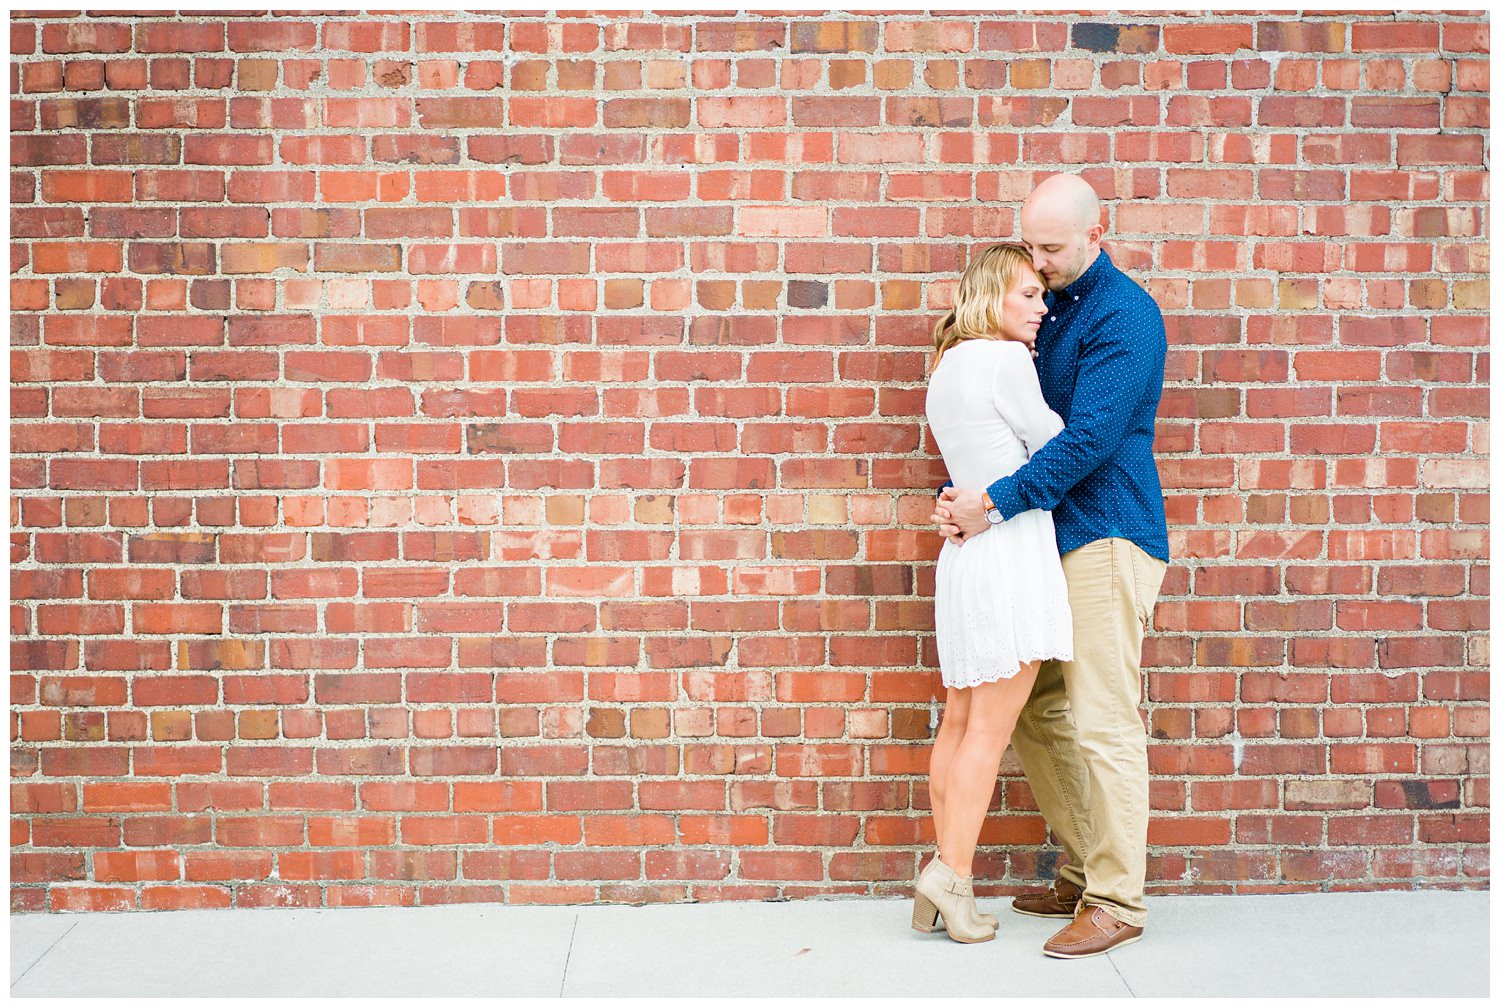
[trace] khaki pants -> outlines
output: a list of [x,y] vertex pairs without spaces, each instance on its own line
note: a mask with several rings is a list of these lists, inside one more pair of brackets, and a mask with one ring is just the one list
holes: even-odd
[[1149,805],[1146,733],[1138,710],[1142,697],[1140,661],[1145,625],[1157,599],[1167,565],[1124,538],[1108,538],[1077,548],[1062,557],[1074,624],[1074,660],[1043,662],[1029,700],[1018,720],[1012,742],[1043,816],[1069,857],[1060,874],[1084,890],[1083,903],[1102,906],[1123,923],[1143,927],[1146,915],[1143,897]]

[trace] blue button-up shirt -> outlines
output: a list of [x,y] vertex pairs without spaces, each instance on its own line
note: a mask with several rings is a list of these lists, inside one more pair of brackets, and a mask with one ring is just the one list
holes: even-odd
[[1161,485],[1153,453],[1156,414],[1163,387],[1166,345],[1163,317],[1154,299],[1103,252],[1073,284],[1046,297],[1049,308],[1035,342],[1040,385],[1046,402],[1065,421],[1065,429],[1036,452],[1020,469],[988,486],[987,494],[1006,519],[1030,509],[1052,510],[1059,552],[1063,554],[1101,538],[1118,537],[1130,540],[1154,557],[1170,561]]

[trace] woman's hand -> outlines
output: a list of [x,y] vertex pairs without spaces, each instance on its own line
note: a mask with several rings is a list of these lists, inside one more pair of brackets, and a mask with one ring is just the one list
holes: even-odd
[[938,526],[939,533],[945,538],[960,544],[985,531],[990,523],[985,519],[981,491],[946,487],[940,494],[932,519]]
[[950,540],[959,545],[988,528],[989,523],[984,518],[981,494],[977,491],[946,487],[941,492],[931,518],[938,527],[939,534],[946,540]]
[[962,545],[963,538],[958,529],[952,522],[952,514],[947,505],[940,500],[935,506],[934,513],[929,517],[938,527],[939,534],[946,540],[951,540],[957,545]]

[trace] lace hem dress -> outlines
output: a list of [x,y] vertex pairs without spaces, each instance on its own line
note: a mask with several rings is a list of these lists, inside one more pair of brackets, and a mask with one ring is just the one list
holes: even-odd
[[[969,687],[1017,675],[1020,664],[1051,657],[1071,661],[1073,646],[1072,616],[1050,511],[1029,510],[989,528],[962,544],[945,542],[938,559],[935,590],[935,624],[939,661],[945,687]],[[928,386],[926,405],[927,419],[955,487],[981,488],[1014,471],[1064,426],[1059,416],[1046,406],[1028,349],[1018,342],[973,338],[946,350]]]

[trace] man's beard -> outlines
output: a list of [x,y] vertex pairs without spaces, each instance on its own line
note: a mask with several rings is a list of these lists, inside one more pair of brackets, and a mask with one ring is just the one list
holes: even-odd
[[1082,270],[1078,268],[1082,263],[1076,263],[1071,268],[1069,274],[1065,275],[1060,273],[1048,279],[1048,290],[1054,292],[1060,292],[1076,280],[1082,275]]

